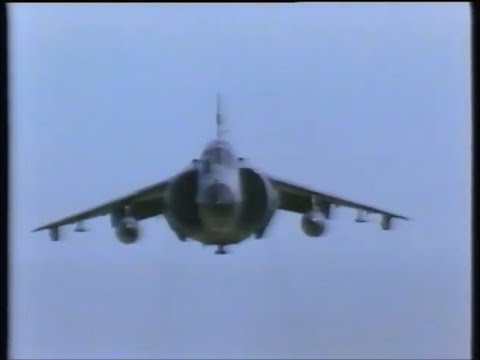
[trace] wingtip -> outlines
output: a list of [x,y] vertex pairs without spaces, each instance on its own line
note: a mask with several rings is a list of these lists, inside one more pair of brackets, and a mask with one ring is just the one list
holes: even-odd
[[407,217],[402,215],[396,214],[398,215],[392,215],[391,218],[394,219],[399,219],[407,221],[409,221],[414,220],[410,217]]
[[47,227],[44,226],[36,228],[30,231],[33,233],[34,232],[38,232],[49,228]]

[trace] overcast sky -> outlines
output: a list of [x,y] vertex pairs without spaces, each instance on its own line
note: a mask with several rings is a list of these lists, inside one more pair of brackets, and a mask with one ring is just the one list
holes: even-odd
[[[22,4],[10,5],[11,192],[11,268],[10,353],[12,358],[133,358],[391,358],[440,359],[469,357],[470,330],[470,225],[471,171],[470,22],[468,4],[295,4],[275,5],[43,5]],[[300,215],[279,213],[266,240],[249,240],[233,248],[229,256],[215,256],[212,248],[178,241],[163,218],[141,222],[144,237],[138,244],[127,246],[116,240],[106,216],[86,223],[92,232],[79,234],[66,227],[64,242],[50,242],[47,232],[31,233],[32,228],[122,195],[175,174],[196,157],[215,134],[215,95],[222,92],[230,139],[237,153],[268,173],[347,198],[411,216],[413,221],[396,223],[396,231],[382,232],[375,216],[369,224],[356,224],[353,210],[340,209],[330,223],[327,237],[307,238],[300,229]]]

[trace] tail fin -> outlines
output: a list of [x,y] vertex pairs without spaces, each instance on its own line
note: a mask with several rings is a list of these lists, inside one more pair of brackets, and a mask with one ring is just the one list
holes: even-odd
[[220,94],[217,94],[216,105],[216,117],[217,137],[218,139],[222,139],[225,137],[226,131],[225,124],[225,120],[221,112],[221,101]]

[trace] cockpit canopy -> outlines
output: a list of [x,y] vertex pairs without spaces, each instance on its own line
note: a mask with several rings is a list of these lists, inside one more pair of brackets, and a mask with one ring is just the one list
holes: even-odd
[[212,164],[222,164],[227,165],[235,163],[235,157],[233,153],[232,149],[229,143],[221,140],[217,140],[207,145],[202,155],[202,160],[207,161]]

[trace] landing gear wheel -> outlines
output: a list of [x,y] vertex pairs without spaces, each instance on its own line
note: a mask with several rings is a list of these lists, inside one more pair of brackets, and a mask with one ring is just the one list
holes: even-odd
[[216,251],[215,252],[216,255],[222,255],[227,254],[227,251],[225,250],[223,245],[219,245]]

